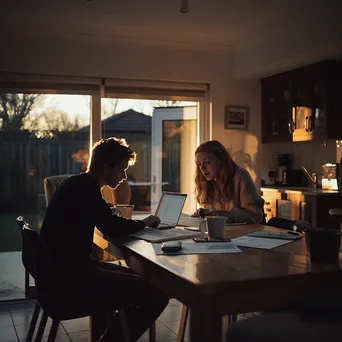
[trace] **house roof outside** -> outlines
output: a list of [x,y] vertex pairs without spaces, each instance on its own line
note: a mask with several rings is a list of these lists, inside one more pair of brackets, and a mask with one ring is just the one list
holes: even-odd
[[[151,132],[152,117],[136,111],[132,109],[113,115],[107,118],[102,121],[102,129],[107,132],[109,131],[118,132]],[[89,131],[89,125],[80,129],[85,131]]]

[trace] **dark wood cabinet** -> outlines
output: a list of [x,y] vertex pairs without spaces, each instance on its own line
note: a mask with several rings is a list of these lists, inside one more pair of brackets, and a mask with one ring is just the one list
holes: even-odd
[[312,140],[318,137],[325,139],[342,139],[342,133],[339,127],[342,123],[342,67],[340,62],[331,62],[327,61],[318,63],[272,76],[261,79],[262,91],[262,143]]
[[272,77],[262,80],[262,142],[276,142],[291,141],[291,135],[289,132],[289,122],[291,118],[291,105],[290,80],[287,74],[281,74],[276,77]]

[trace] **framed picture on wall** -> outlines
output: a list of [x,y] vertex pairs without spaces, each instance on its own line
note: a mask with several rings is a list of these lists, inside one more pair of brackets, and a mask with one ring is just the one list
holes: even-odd
[[248,113],[248,107],[242,106],[226,106],[225,109],[225,129],[247,129]]

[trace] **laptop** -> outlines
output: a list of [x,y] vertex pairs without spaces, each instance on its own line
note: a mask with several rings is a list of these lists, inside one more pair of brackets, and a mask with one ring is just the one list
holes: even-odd
[[161,222],[156,229],[164,229],[175,228],[177,225],[183,209],[187,195],[185,194],[169,192],[163,192],[158,204],[155,215],[159,217]]

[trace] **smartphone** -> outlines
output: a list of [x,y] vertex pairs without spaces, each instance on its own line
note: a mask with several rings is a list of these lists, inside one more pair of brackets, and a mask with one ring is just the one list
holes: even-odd
[[208,237],[195,237],[194,236],[193,241],[198,242],[206,242],[210,241],[208,239]]
[[172,241],[170,242],[166,242],[162,243],[161,248],[162,251],[165,252],[176,252],[181,250],[182,248],[182,243],[179,241]]
[[210,239],[207,237],[196,237],[192,239],[196,242],[211,242],[209,243],[218,242],[229,242],[232,240],[228,238],[222,239]]

